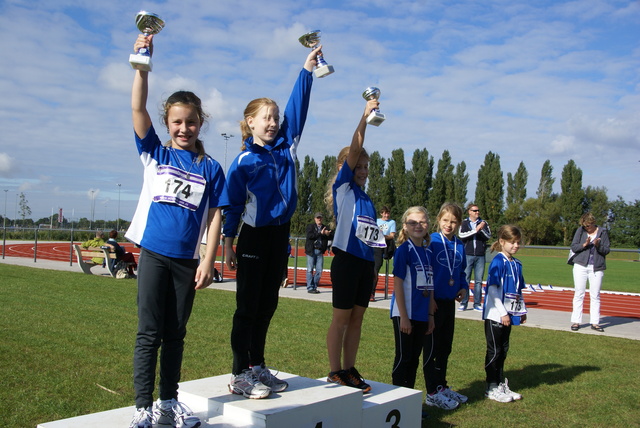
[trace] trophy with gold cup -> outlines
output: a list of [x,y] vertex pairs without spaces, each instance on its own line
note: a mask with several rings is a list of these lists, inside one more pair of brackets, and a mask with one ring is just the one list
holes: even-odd
[[[140,11],[136,16],[136,25],[139,31],[146,36],[150,35],[154,35],[158,33],[163,29],[165,24],[163,20],[156,14],[144,11]],[[140,48],[136,54],[131,54],[129,60],[132,68],[144,71],[152,71],[151,53],[149,48]]]
[[[308,48],[315,49],[320,45],[320,40],[321,30],[315,30],[305,34],[299,38],[300,43],[304,46]],[[317,65],[314,71],[314,74],[317,78],[321,78],[329,75],[334,72],[333,66],[328,64],[321,53],[317,55]]]

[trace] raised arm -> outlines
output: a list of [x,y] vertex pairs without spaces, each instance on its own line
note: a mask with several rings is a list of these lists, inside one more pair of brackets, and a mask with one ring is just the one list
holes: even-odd
[[[136,70],[132,90],[132,100],[131,98],[133,126],[135,132],[139,138],[144,138],[152,124],[151,119],[146,107],[148,92],[148,72],[144,71]],[[139,35],[134,45],[134,51],[136,52],[143,47],[149,47],[151,54],[153,51],[153,42],[152,44],[153,35],[147,36]]]
[[379,104],[378,100],[373,99],[367,101],[363,116],[362,115],[354,133],[347,158],[347,163],[350,169],[354,170],[363,148],[365,132],[367,126],[366,119],[373,109],[378,108]]

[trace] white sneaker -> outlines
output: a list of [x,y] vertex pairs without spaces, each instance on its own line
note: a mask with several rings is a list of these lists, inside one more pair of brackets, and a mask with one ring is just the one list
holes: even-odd
[[460,306],[459,304],[458,311],[466,311],[467,307],[466,305],[462,304]]
[[505,403],[513,401],[513,397],[505,392],[502,383],[499,386],[485,392],[485,396],[490,399],[498,402]]
[[434,406],[446,410],[451,410],[455,409],[459,406],[459,402],[449,398],[443,393],[444,389],[442,386],[439,386],[436,392],[432,394],[427,394],[425,401],[428,406]]
[[253,373],[257,376],[258,381],[270,388],[272,392],[281,392],[287,389],[289,385],[286,381],[279,379],[271,373],[270,369],[266,367],[264,363],[259,366],[252,366]]
[[509,389],[508,384],[508,379],[505,378],[505,380],[503,384],[502,384],[504,392],[512,397],[514,401],[516,400],[520,400],[523,398],[522,395]]
[[468,401],[468,397],[457,392],[448,387],[444,389],[443,388],[442,392],[444,395],[450,399],[454,400],[459,403],[462,404],[466,403]]
[[201,422],[199,418],[195,416],[189,407],[175,399],[167,400],[162,400],[158,399],[153,406],[153,419],[160,425],[170,425],[179,428],[195,428],[200,426]]
[[138,408],[134,414],[133,418],[128,428],[152,428],[153,424],[153,418],[151,408],[147,407],[148,408]]
[[271,392],[271,388],[270,388],[259,381],[252,369],[245,369],[241,374],[234,376],[232,375],[231,380],[228,386],[231,393],[241,395],[247,398],[254,399],[260,399],[268,397]]

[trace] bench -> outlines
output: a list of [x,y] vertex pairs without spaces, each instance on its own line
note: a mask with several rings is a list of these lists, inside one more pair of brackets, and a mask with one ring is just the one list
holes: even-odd
[[[102,265],[94,263],[91,259],[96,257],[105,259],[105,264],[111,276],[115,278],[116,277],[116,273],[113,268],[116,257],[115,253],[110,252],[109,248],[92,247],[84,249],[80,245],[74,244],[73,246],[76,254],[78,266],[81,268],[84,273],[92,275],[91,267],[100,266]],[[87,258],[90,260],[85,260]]]

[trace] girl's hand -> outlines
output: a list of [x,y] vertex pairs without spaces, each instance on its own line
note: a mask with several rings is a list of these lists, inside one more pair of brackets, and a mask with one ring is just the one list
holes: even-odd
[[195,289],[202,289],[208,287],[213,281],[213,267],[209,268],[205,263],[201,263],[198,267],[196,271],[195,280],[196,284]]
[[407,334],[411,334],[412,326],[410,320],[406,317],[402,317],[401,315],[400,320],[400,328],[401,332]]
[[228,269],[232,270],[236,270],[237,264],[236,254],[232,247],[227,246],[225,249],[225,263]]
[[317,58],[318,54],[322,54],[322,45],[319,45],[319,46],[311,50],[306,59],[303,67],[308,71],[311,72],[317,64]]
[[431,315],[429,316],[428,327],[426,331],[425,334],[426,335],[432,334],[435,328],[435,323],[434,316]]
[[467,290],[465,289],[460,289],[457,294],[455,300],[459,302],[467,295]]
[[379,101],[375,99],[371,99],[373,100],[368,100],[364,111],[364,117],[368,117],[372,110],[377,109],[379,106]]
[[134,52],[137,53],[140,49],[144,48],[148,48],[151,56],[153,55],[153,35],[150,35],[146,36],[143,34],[139,34],[134,45]]
[[525,314],[521,316],[521,321],[520,319],[521,324],[524,323],[526,323],[527,317],[527,315]]
[[508,314],[506,315],[501,317],[501,322],[503,325],[508,326],[511,324],[511,319],[509,315]]

